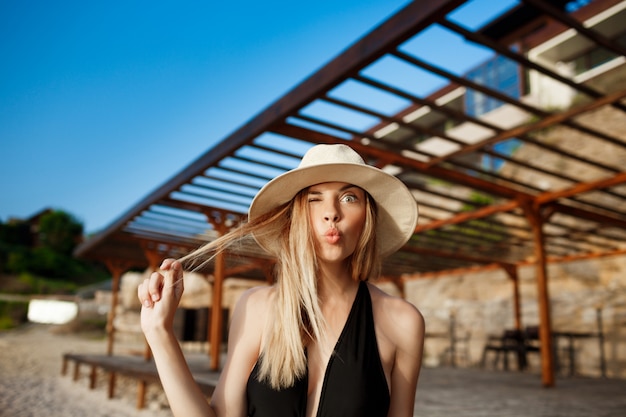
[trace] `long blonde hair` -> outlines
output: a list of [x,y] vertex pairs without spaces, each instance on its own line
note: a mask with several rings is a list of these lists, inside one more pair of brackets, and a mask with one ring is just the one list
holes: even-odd
[[[308,341],[325,341],[325,323],[319,303],[317,287],[318,272],[316,252],[310,225],[307,190],[302,190],[292,200],[249,222],[244,223],[235,229],[184,257],[182,261],[206,260],[218,253],[229,249],[237,242],[253,234],[270,238],[277,243],[273,255],[276,259],[274,274],[275,282],[269,316],[265,330],[265,342],[259,358],[259,378],[266,381],[275,389],[287,388],[306,373],[307,366],[305,348]],[[366,218],[363,230],[354,252],[350,258],[350,270],[353,280],[366,280],[379,272],[379,259],[377,254],[375,234],[376,224],[376,205],[370,195],[366,193]]]

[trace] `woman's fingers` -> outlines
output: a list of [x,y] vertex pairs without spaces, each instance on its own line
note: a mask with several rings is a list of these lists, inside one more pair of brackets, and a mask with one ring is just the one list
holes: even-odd
[[153,272],[149,278],[145,279],[143,283],[138,286],[138,297],[142,305],[146,307],[152,307],[155,302],[161,299],[164,282],[164,276],[157,272]]
[[164,259],[160,267],[161,270],[166,271],[164,270],[169,270],[172,265],[176,264],[180,265],[180,263],[174,259],[172,258],[167,258],[165,259]]
[[[145,279],[143,283],[139,285],[138,290],[138,297],[142,305],[146,307],[151,307],[156,300],[153,297],[154,288],[157,287],[159,278],[154,275],[158,273],[153,273],[149,278]],[[158,295],[156,298],[158,299]]]
[[150,300],[149,301],[148,288],[148,279],[145,279],[144,282],[139,285],[137,291],[138,297],[141,304],[147,307],[151,306],[152,304]]
[[179,261],[172,259],[167,259],[163,261],[160,269],[164,276],[164,287],[170,287],[176,283],[180,279],[182,279],[182,267]]
[[182,294],[183,288],[183,269],[181,263],[174,259],[165,259],[160,267],[160,272],[153,272],[138,288],[138,296],[141,303],[146,307],[152,307],[155,302],[159,301],[164,297],[165,293],[169,294],[173,293],[178,300]]
[[182,266],[178,260],[167,259],[164,263],[163,267],[167,268],[163,270],[164,278],[164,287],[163,291],[173,295],[176,300],[180,300],[183,290],[183,270]]
[[157,272],[153,272],[150,277],[148,284],[148,289],[150,300],[154,302],[161,300],[161,295],[164,285],[165,279],[163,275]]

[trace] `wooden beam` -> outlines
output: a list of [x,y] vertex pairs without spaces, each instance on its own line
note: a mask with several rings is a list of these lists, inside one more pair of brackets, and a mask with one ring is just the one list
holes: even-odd
[[475,144],[466,146],[459,150],[442,157],[429,161],[428,165],[435,165],[444,162],[448,159],[479,150],[485,146],[503,141],[512,138],[525,135],[533,131],[540,130],[564,122],[577,116],[597,109],[606,105],[612,104],[626,97],[626,89],[614,93],[608,94],[589,103],[543,117],[537,122],[519,126],[503,131],[486,140],[479,142]]
[[424,225],[417,225],[415,232],[418,233],[430,230],[439,229],[445,226],[453,225],[463,223],[472,220],[480,219],[492,215],[499,213],[512,211],[520,206],[520,202],[516,200],[512,200],[502,204],[487,206],[473,211],[465,212],[456,215],[447,219],[438,220],[430,222]]
[[329,144],[340,143],[346,143],[365,158],[371,157],[385,161],[389,164],[395,164],[414,169],[432,177],[478,189],[491,194],[513,199],[520,195],[527,197],[531,196],[504,186],[484,180],[474,176],[437,166],[431,166],[423,162],[401,155],[402,149],[382,149],[374,144],[366,145],[354,140],[346,140],[327,134],[314,131],[302,127],[281,123],[272,127],[269,131],[278,134],[315,143],[325,143]]
[[501,264],[496,262],[494,262],[488,265],[481,265],[451,269],[441,271],[427,272],[417,274],[409,277],[405,277],[403,281],[407,281],[423,279],[433,279],[453,276],[454,275],[477,274],[483,272],[495,270],[503,268]]
[[599,213],[581,209],[577,207],[569,206],[563,204],[555,203],[551,205],[555,210],[557,212],[592,221],[597,222],[603,225],[617,227],[624,229],[626,229],[626,221],[618,219],[617,218]]
[[295,113],[301,108],[384,55],[415,34],[435,22],[467,0],[431,0],[427,2],[412,2],[352,45],[342,53],[252,119],[198,158],[156,190],[131,208],[100,233],[78,247],[76,251],[77,256],[85,256],[112,233],[120,229],[145,209],[165,198],[195,177],[202,174],[208,168],[223,159],[268,130],[271,126]]
[[460,253],[456,252],[447,252],[443,251],[424,248],[420,248],[409,246],[404,246],[401,250],[403,252],[407,252],[415,254],[438,257],[454,259],[469,262],[480,264],[489,264],[494,263],[494,259],[475,256],[464,255]]
[[476,44],[488,47],[500,55],[508,58],[522,65],[526,71],[530,70],[534,70],[576,90],[591,97],[596,98],[602,97],[603,93],[587,85],[578,83],[570,78],[559,74],[539,64],[528,59],[522,54],[517,52],[508,45],[492,40],[489,36],[469,30],[458,24],[446,19],[442,19],[439,23],[444,27],[459,34],[468,40]]
[[546,192],[539,195],[535,198],[536,202],[541,205],[563,198],[567,198],[585,193],[623,184],[626,183],[626,170],[610,177],[595,181],[589,182],[581,182],[569,188],[552,192]]
[[547,259],[548,263],[557,263],[577,261],[583,260],[596,259],[612,256],[619,256],[626,255],[626,249],[617,249],[613,251],[607,251],[590,253],[578,254],[571,255],[558,257],[551,257]]
[[551,315],[550,310],[550,300],[548,288],[548,282],[543,230],[543,221],[540,208],[530,202],[524,203],[524,211],[533,231],[533,239],[535,248],[537,293],[538,299],[539,321],[539,334],[541,346],[540,349],[542,361],[542,382],[545,387],[553,387],[555,384],[552,343]]
[[[503,263],[495,262],[484,265],[475,265],[466,267],[429,272],[425,272],[402,278],[406,281],[418,279],[428,279],[444,277],[455,275],[476,274],[502,268]],[[582,260],[603,258],[610,256],[621,256],[626,255],[626,249],[618,249],[620,250],[598,253],[592,253],[571,255],[559,257],[548,257],[546,260],[547,263],[557,263],[570,262]],[[518,268],[524,266],[535,265],[535,261],[524,260],[513,264]]]
[[266,262],[256,261],[258,262],[252,262],[245,264],[229,268],[225,270],[225,276],[230,277],[235,276],[239,274],[254,270],[263,270],[265,266]]
[[618,44],[617,42],[613,42],[595,30],[586,27],[584,23],[572,17],[568,14],[556,8],[544,0],[522,0],[522,1],[543,12],[564,25],[573,28],[579,33],[600,46],[619,55],[626,56],[626,49]]

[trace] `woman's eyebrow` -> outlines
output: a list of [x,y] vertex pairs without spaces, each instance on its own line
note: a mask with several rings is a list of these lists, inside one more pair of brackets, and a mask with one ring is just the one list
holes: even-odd
[[[347,184],[345,185],[339,189],[339,192],[342,192],[350,189],[351,188],[361,189],[362,188],[357,185],[351,184]],[[313,194],[318,195],[322,194],[322,191],[314,190],[311,188],[314,186],[309,187],[307,194]]]
[[358,186],[351,184],[347,184],[347,185],[341,188],[340,191],[344,191],[351,188],[359,188]]
[[[352,184],[346,184],[345,186],[341,187],[339,191],[342,192],[352,188],[356,188],[359,189],[361,188],[357,186]],[[313,190],[310,188],[309,187],[308,194],[314,194],[319,195],[323,193],[321,191]]]

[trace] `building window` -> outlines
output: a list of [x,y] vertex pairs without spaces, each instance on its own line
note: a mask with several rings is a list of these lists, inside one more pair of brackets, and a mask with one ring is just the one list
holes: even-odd
[[[602,47],[596,47],[587,51],[570,60],[574,65],[574,70],[576,75],[583,73],[601,65],[618,57],[618,55],[611,51],[609,51]],[[617,44],[623,47],[626,47],[626,32],[612,40]]]
[[[518,65],[514,62],[500,55],[496,55],[491,59],[471,70],[465,75],[467,79],[516,99],[520,98],[520,78]],[[495,109],[503,104],[500,100],[471,89],[468,89],[465,96],[465,104],[467,113],[472,116],[476,117]]]

